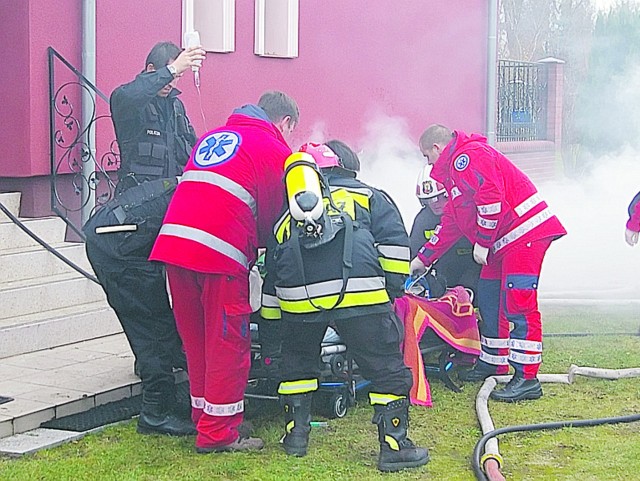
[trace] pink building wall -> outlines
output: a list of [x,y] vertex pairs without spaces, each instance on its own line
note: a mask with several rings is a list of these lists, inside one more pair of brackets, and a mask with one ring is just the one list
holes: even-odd
[[[209,53],[202,70],[202,103],[207,125],[201,118],[199,99],[188,75],[179,84],[190,117],[199,134],[222,123],[234,107],[256,101],[265,89],[285,90],[298,101],[301,111],[301,122],[291,145],[295,147],[320,128],[327,137],[338,137],[355,144],[363,136],[366,123],[375,113],[405,118],[411,138],[417,138],[424,127],[433,122],[440,122],[463,130],[485,132],[486,72],[488,12],[487,2],[483,0],[452,0],[445,2],[388,2],[365,0],[300,1],[299,57],[295,59],[261,58],[253,54],[254,1],[236,1],[236,51],[228,54]],[[49,175],[49,136],[47,47],[52,46],[81,70],[81,2],[77,0],[23,0],[19,2],[1,2],[0,16],[11,28],[0,31],[2,58],[24,58],[14,68],[1,70],[3,89],[0,100],[6,125],[0,132],[0,191],[18,187],[25,192],[29,183],[41,185],[43,180],[35,177]],[[96,85],[107,95],[120,84],[130,80],[143,68],[146,55],[155,42],[162,40],[181,41],[181,0],[100,0],[97,4],[97,34]],[[101,129],[99,136],[113,136],[111,129]]]

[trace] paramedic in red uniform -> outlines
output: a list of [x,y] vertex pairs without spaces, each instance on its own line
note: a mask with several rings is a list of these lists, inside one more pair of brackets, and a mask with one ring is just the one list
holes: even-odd
[[189,372],[193,418],[198,432],[195,442],[197,453],[260,449],[264,445],[261,439],[239,436],[238,427],[243,419],[243,400],[250,367],[249,292],[249,271],[256,259],[257,247],[264,246],[284,201],[283,169],[285,160],[291,153],[283,135],[290,135],[299,120],[299,111],[295,101],[282,92],[265,92],[256,105],[246,105],[234,111],[225,125],[207,133],[198,140],[170,204],[150,259],[166,263],[177,327],[184,344]]
[[[482,352],[478,364],[466,376],[467,381],[480,381],[492,375],[508,373],[510,363],[516,372],[504,389],[491,393],[493,399],[509,402],[526,399],[538,399],[543,393],[537,377],[542,357],[542,323],[537,301],[537,291],[543,258],[551,242],[567,233],[565,229],[546,204],[529,178],[502,154],[488,144],[486,138],[476,134],[468,135],[460,131],[453,131],[441,125],[432,125],[422,134],[419,144],[422,153],[433,166],[432,177],[444,185],[450,196],[440,226],[411,263],[412,273],[422,270],[437,259],[464,235],[473,242],[473,259],[483,266],[478,286],[478,303],[483,321],[481,327]],[[509,323],[514,324],[511,333]]]
[[633,247],[637,244],[640,231],[640,192],[635,195],[628,209],[629,218],[626,224],[625,237],[627,244]]

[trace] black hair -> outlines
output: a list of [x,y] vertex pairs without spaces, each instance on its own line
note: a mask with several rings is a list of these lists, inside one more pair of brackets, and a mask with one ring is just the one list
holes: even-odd
[[325,142],[325,143],[338,157],[343,168],[350,171],[356,172],[360,172],[360,161],[356,153],[345,143],[336,139]]
[[160,42],[153,47],[146,58],[145,69],[151,63],[157,70],[167,65],[171,60],[175,60],[182,51],[177,45],[172,42]]

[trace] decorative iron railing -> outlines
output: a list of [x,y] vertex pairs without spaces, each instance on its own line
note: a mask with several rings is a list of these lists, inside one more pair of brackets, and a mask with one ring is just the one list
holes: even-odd
[[[54,49],[48,47],[49,75],[50,129],[51,201],[51,207],[81,239],[82,213],[88,206],[94,209],[106,203],[114,194],[116,183],[109,174],[118,167],[120,159],[108,109],[109,98],[104,94]],[[102,152],[98,153],[97,143],[104,145]],[[101,133],[98,142],[94,140],[99,129]],[[61,72],[57,70],[58,66],[65,67]]]
[[499,60],[498,65],[498,86],[497,127],[496,132],[498,141],[521,141],[546,140],[547,136],[548,96],[548,70],[546,64]]

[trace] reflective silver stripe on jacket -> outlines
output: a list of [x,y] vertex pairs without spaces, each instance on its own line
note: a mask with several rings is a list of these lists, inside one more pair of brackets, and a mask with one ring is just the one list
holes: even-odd
[[249,268],[248,259],[241,251],[225,241],[214,236],[202,230],[196,228],[174,224],[164,224],[160,230],[159,235],[168,235],[193,241],[205,246],[228,257],[240,264],[247,269]]
[[477,215],[477,224],[481,227],[491,230],[496,229],[498,222],[497,220],[491,220],[484,218],[479,215]]
[[[339,294],[342,288],[343,282],[341,278],[336,280],[326,281],[307,285],[306,291],[304,286],[294,287],[276,287],[277,295],[279,299],[291,301],[301,300],[305,300],[309,297],[313,298],[332,295]],[[386,284],[384,277],[368,277],[364,278],[352,278],[348,280],[345,292],[363,292],[384,289]]]
[[202,182],[217,186],[239,199],[250,208],[254,216],[257,216],[257,205],[253,196],[242,186],[234,181],[227,178],[219,174],[209,171],[191,170],[184,173],[179,182]]
[[479,214],[486,215],[490,215],[497,214],[501,212],[501,202],[497,202],[497,203],[482,205],[478,205],[477,208]]
[[381,245],[377,245],[377,249],[380,254],[384,257],[389,259],[406,260],[410,260],[410,247],[401,246]]
[[514,209],[518,216],[522,216],[543,200],[539,194],[539,193],[535,193],[527,199],[517,206]]
[[509,244],[518,239],[535,228],[536,227],[553,216],[551,209],[547,208],[518,226],[498,240],[493,244],[492,249],[493,253],[495,253]]

